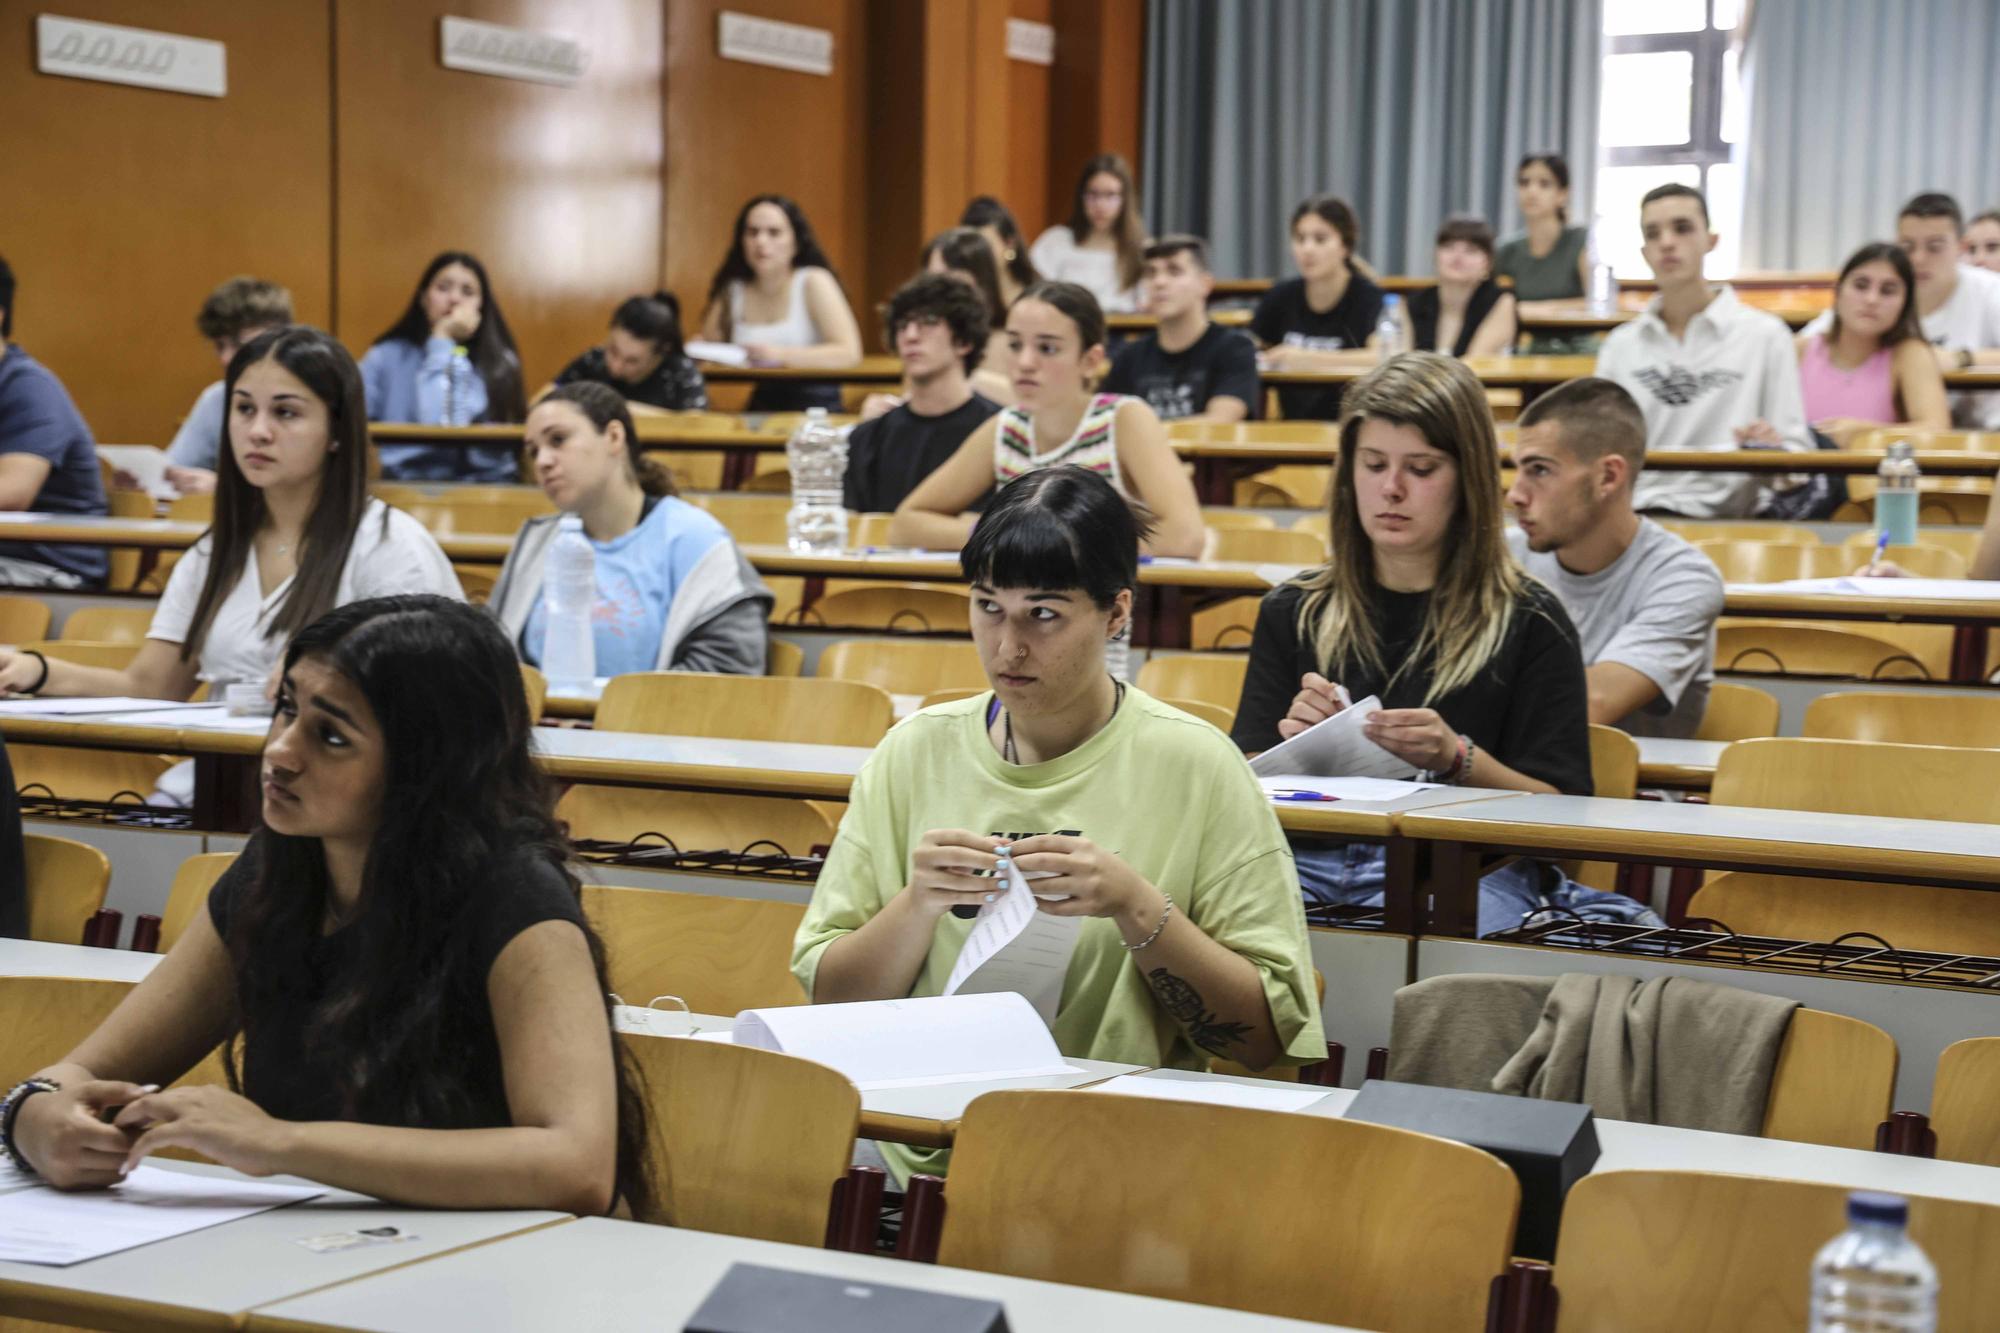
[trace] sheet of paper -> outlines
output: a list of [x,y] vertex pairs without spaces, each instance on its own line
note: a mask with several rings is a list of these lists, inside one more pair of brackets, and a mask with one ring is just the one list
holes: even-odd
[[121,1184],[104,1191],[67,1193],[48,1188],[25,1189],[0,1196],[0,1260],[65,1266],[189,1233],[322,1195],[316,1187],[273,1184],[172,1171],[141,1164]]
[[96,446],[99,458],[111,463],[114,469],[128,475],[148,494],[158,501],[178,498],[179,492],[166,478],[167,454],[157,447],[146,445],[100,445]]
[[1380,698],[1370,695],[1251,760],[1252,770],[1260,777],[1302,773],[1320,777],[1367,777],[1389,779],[1410,779],[1418,770],[1370,740],[1362,730],[1365,719],[1381,709]]
[[109,714],[172,712],[179,716],[204,705],[174,705],[156,698],[114,697],[84,698],[60,698],[50,697],[0,700],[0,715],[29,716],[81,716]]
[[1349,801],[1391,802],[1414,793],[1433,789],[1443,784],[1364,777],[1322,777],[1300,774],[1260,775],[1260,781],[1267,794],[1295,791],[1309,791]]
[[797,1055],[832,1067],[847,1076],[861,1091],[1031,1077],[1083,1072],[1065,1063],[1048,1029],[1028,1001],[1013,991],[748,1010],[736,1016],[735,1038],[738,1043]]
[[684,344],[684,349],[689,357],[696,360],[738,367],[748,366],[750,357],[743,347],[734,344],[713,342],[704,340],[690,340]]
[[1166,1080],[1127,1073],[1090,1086],[1084,1090],[1272,1111],[1295,1112],[1326,1098],[1328,1089],[1318,1087],[1302,1088],[1276,1083],[1267,1088],[1214,1080]]
[[1082,917],[1054,916],[1037,910],[1037,901],[1022,873],[1010,863],[1004,880],[1005,890],[994,902],[983,904],[943,991],[943,995],[1013,992],[1026,998],[1047,1025],[1053,1027]]
[[269,731],[272,720],[270,716],[231,716],[226,706],[218,705],[184,705],[150,708],[146,710],[118,715],[114,720],[121,725],[164,726],[262,733]]
[[2000,601],[2000,581],[1961,579],[1957,580],[1850,576],[1800,579],[1769,583],[1730,584],[1727,591],[1750,594],[1834,594],[1906,599],[1942,599]]
[[1255,567],[1256,576],[1271,586],[1276,587],[1289,581],[1304,571],[1308,567],[1296,565],[1295,564],[1260,564]]

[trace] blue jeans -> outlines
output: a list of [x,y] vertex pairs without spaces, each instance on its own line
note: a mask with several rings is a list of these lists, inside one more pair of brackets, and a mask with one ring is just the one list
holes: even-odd
[[[1627,896],[1590,889],[1567,878],[1554,867],[1522,857],[1480,878],[1477,908],[1477,933],[1482,937],[1517,927],[1526,913],[1545,906],[1566,908],[1587,919],[1656,926],[1665,924],[1643,904]],[[1301,845],[1293,847],[1300,883],[1307,903],[1380,907],[1384,903],[1385,851],[1379,844],[1356,843],[1337,846]]]

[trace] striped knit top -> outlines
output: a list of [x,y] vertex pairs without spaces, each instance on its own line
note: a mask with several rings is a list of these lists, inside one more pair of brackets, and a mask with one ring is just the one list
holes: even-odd
[[1122,394],[1100,394],[1094,395],[1070,438],[1057,448],[1043,454],[1036,454],[1033,418],[1019,407],[1002,408],[995,438],[994,477],[1000,486],[1037,469],[1066,464],[1077,465],[1105,476],[1121,494],[1125,494],[1115,448],[1115,418],[1118,407],[1128,399]]

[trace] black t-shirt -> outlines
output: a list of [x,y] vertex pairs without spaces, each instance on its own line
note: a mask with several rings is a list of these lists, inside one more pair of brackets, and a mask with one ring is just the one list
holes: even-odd
[[[1381,318],[1382,290],[1359,273],[1351,273],[1346,291],[1333,308],[1323,312],[1313,310],[1307,302],[1305,279],[1296,277],[1276,284],[1261,298],[1250,324],[1251,333],[1264,345],[1286,345],[1325,351],[1364,348]],[[1325,387],[1289,386],[1279,388],[1279,401],[1285,419],[1338,420],[1343,390],[1339,385]]]
[[[445,1004],[461,1005],[481,1054],[474,1061],[476,1085],[467,1091],[472,1110],[465,1124],[407,1126],[411,1128],[505,1127],[511,1123],[498,1044],[485,987],[493,962],[518,934],[546,920],[562,920],[585,924],[578,898],[557,868],[541,855],[525,850],[498,863],[479,886],[477,902],[464,914],[464,941],[437,941],[435,964],[446,967],[458,956],[465,983],[460,994],[446,996]],[[246,1095],[270,1116],[293,1121],[354,1119],[336,1098],[335,1059],[307,1041],[308,1025],[351,961],[357,944],[355,926],[315,937],[304,946],[302,964],[282,993],[271,998],[266,1012],[244,1015],[242,1065]],[[216,930],[227,943],[231,916],[255,887],[267,835],[259,832],[211,891],[207,907]],[[382,985],[395,986],[397,978],[380,978]]]
[[602,383],[612,388],[625,398],[667,410],[704,410],[708,405],[704,379],[692,360],[680,353],[666,356],[652,373],[639,382],[629,383],[611,376],[602,348],[594,347],[577,357],[557,375],[555,382],[559,385],[582,381]]
[[[998,405],[976,392],[961,407],[939,416],[920,416],[906,404],[854,427],[849,437],[848,463],[843,484],[843,505],[856,512],[892,512],[917,485],[949,459],[971,433],[1000,410]],[[972,508],[984,508],[984,500]]]
[[1390,684],[1386,677],[1407,659],[1421,631],[1429,593],[1398,593],[1375,587],[1371,600],[1384,666],[1382,671],[1343,670],[1321,660],[1310,639],[1299,634],[1298,616],[1305,590],[1294,584],[1283,585],[1263,597],[1232,737],[1246,753],[1266,751],[1280,742],[1276,724],[1289,710],[1305,672],[1317,672],[1346,687],[1355,700],[1378,694],[1385,709],[1433,707],[1455,731],[1466,735],[1498,761],[1569,794],[1592,794],[1585,670],[1576,630],[1554,594],[1531,580],[1516,607],[1500,647],[1474,680],[1428,705],[1424,700],[1430,673],[1413,667]]
[[1209,323],[1196,341],[1178,353],[1164,350],[1156,333],[1132,341],[1120,350],[1099,391],[1134,396],[1146,401],[1161,419],[1170,420],[1199,415],[1214,396],[1229,396],[1243,401],[1251,417],[1257,416],[1261,398],[1254,343],[1240,331]]
[[[1434,351],[1441,308],[1440,294],[1436,286],[1412,292],[1406,301],[1413,335],[1412,346],[1417,350]],[[1468,301],[1462,324],[1449,354],[1463,358],[1478,329],[1504,293],[1497,283],[1488,278],[1475,290]]]

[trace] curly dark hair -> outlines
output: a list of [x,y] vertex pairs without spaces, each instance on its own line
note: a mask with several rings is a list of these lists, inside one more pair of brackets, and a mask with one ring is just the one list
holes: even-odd
[[954,342],[965,344],[968,349],[961,358],[967,376],[981,363],[991,331],[985,300],[971,284],[943,274],[924,273],[908,281],[893,294],[885,310],[884,327],[888,343],[894,347],[899,329],[911,320],[925,315],[939,318],[948,325]]

